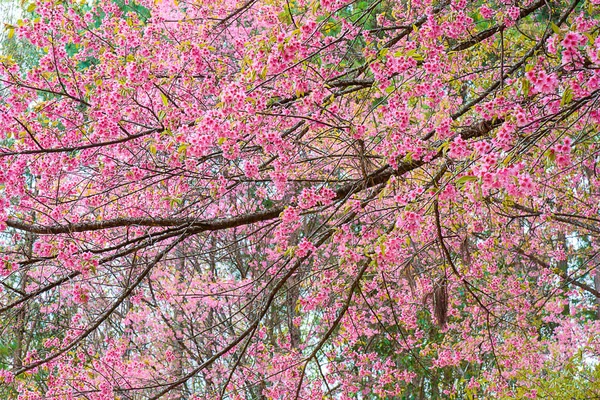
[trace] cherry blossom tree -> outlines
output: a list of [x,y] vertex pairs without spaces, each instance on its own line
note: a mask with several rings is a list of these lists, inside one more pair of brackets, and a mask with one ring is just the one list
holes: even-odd
[[41,0],[24,4],[23,19],[6,26],[6,38],[19,46],[4,47],[0,62],[0,397],[26,399],[283,399],[533,398],[567,393],[588,398],[600,396],[600,289],[599,248],[600,0],[202,0],[107,0],[99,1]]

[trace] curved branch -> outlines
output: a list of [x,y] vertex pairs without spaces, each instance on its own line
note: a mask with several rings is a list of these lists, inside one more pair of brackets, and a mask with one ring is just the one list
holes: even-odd
[[[210,231],[218,231],[270,220],[277,218],[289,206],[295,206],[294,202],[267,210],[226,218],[199,220],[195,218],[149,218],[145,217],[133,218],[125,217],[96,222],[86,222],[63,225],[53,225],[49,226],[32,224],[13,219],[6,220],[7,226],[20,230],[43,235],[62,234],[95,231],[130,226],[161,227],[187,226],[193,234]],[[401,161],[395,170],[389,165],[385,165],[365,178],[346,185],[336,191],[335,201],[341,200],[367,189],[388,181],[391,176],[401,176],[426,164],[424,160]],[[462,130],[460,136],[464,139],[471,139],[481,137],[487,134],[496,127],[500,126],[503,120],[498,119],[482,121]],[[444,154],[440,150],[429,162],[439,158]]]
[[[161,133],[165,128],[154,128],[135,134],[121,138],[109,141],[96,143],[92,143],[85,145],[67,147],[57,148],[45,148],[35,149],[10,152],[0,152],[0,157],[3,157],[19,155],[33,155],[40,154],[61,153],[77,151],[123,143],[154,133]],[[32,134],[32,138],[35,142],[35,139]],[[23,126],[20,120],[19,123]]]

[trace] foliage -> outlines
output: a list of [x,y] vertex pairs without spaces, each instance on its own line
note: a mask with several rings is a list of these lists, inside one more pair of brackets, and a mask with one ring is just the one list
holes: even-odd
[[587,398],[599,395],[600,332],[599,205],[600,2],[596,0],[391,0],[99,1],[42,0],[25,4],[21,20],[7,21],[0,62],[0,398],[114,399],[264,399]]

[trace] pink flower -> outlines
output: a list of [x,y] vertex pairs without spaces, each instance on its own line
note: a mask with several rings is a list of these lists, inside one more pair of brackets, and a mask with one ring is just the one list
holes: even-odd
[[571,162],[571,137],[566,137],[563,142],[553,147],[553,151],[555,155],[555,160],[557,165],[561,167],[567,167]]
[[281,218],[283,223],[286,224],[293,224],[299,221],[300,217],[300,214],[298,209],[294,207],[287,207],[282,214]]
[[533,180],[529,174],[523,174],[518,177],[518,181],[521,188],[525,194],[530,194],[534,193],[535,190],[535,186]]
[[259,167],[254,164],[249,162],[245,164],[244,169],[245,175],[250,179],[254,179],[258,178],[259,174]]
[[9,384],[10,384],[13,382],[14,378],[14,376],[12,372],[7,370],[0,370],[0,383]]
[[558,79],[555,73],[548,74],[542,70],[536,72],[534,69],[526,73],[527,78],[529,79],[533,86],[531,94],[540,93],[550,94],[555,92],[558,86]]
[[451,126],[452,120],[449,118],[445,118],[440,124],[437,129],[438,138],[440,139],[444,139],[449,137],[452,136]]
[[448,154],[451,158],[457,159],[462,158],[469,156],[471,152],[468,147],[466,142],[458,135],[450,145],[450,150]]
[[337,196],[336,192],[329,188],[321,188],[318,193],[320,197],[320,200],[323,205],[327,205],[331,204],[336,197]]
[[298,245],[297,249],[295,253],[298,257],[304,257],[313,252],[316,251],[316,247],[314,246],[312,242],[311,242],[305,238],[303,238]]
[[506,14],[505,25],[508,27],[514,26],[516,21],[519,19],[520,15],[520,10],[518,7],[512,6],[506,10]]
[[486,6],[481,6],[479,10],[483,18],[487,19],[491,19],[494,15],[494,10]]
[[578,33],[574,32],[568,32],[565,36],[562,42],[562,45],[567,49],[575,49],[579,46],[581,45],[585,45],[586,41],[587,41],[585,37],[582,35]]

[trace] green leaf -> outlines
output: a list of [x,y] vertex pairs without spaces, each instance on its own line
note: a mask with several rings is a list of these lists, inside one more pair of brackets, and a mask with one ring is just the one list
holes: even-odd
[[467,175],[457,179],[456,184],[456,186],[460,186],[460,187],[464,186],[467,182],[476,181],[479,179],[475,176],[469,175]]
[[287,10],[287,8],[286,6],[286,10],[283,11],[279,13],[277,17],[280,22],[286,25],[290,25],[292,22],[292,20],[290,14]]
[[181,143],[183,144],[180,144],[177,150],[177,153],[182,154],[186,152],[188,145],[185,143]]
[[326,36],[334,36],[338,35],[341,31],[341,27],[340,24],[332,21],[330,21],[325,24],[322,30],[323,34]]
[[446,154],[448,150],[450,145],[448,141],[444,141],[438,148],[438,152],[440,151],[444,154]]
[[523,96],[528,96],[530,91],[530,83],[528,79],[526,78],[522,78],[521,81],[522,90]]
[[5,28],[8,32],[8,36],[7,34],[8,39],[12,39],[14,35],[15,26],[9,24],[5,24]]
[[424,59],[423,55],[420,54],[413,49],[413,50],[408,51],[406,54],[407,56],[411,57],[417,61],[423,61]]
[[163,93],[161,91],[161,96],[163,104],[165,107],[168,106],[168,100],[167,96]]
[[590,43],[594,43],[596,38],[591,34],[587,32],[582,33],[587,37]]
[[567,87],[564,91],[561,99],[560,106],[564,106],[569,104],[572,101],[573,97],[573,91],[571,87]]
[[274,202],[273,201],[269,199],[264,199],[262,203],[263,208],[268,209],[272,208],[274,204]]

